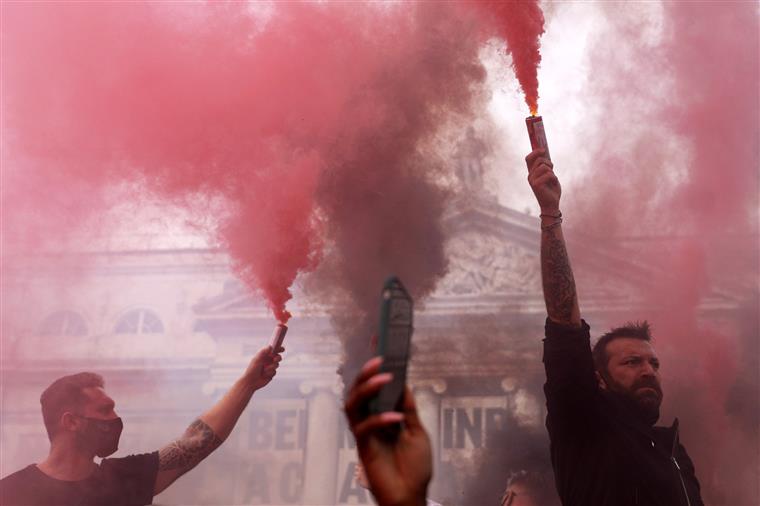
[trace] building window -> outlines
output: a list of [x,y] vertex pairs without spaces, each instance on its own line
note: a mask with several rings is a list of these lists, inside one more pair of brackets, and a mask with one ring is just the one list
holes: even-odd
[[45,318],[40,326],[40,335],[47,336],[67,336],[71,337],[78,336],[85,336],[87,333],[87,327],[83,317],[74,311],[65,310],[56,312]]
[[145,309],[135,309],[128,312],[120,318],[116,325],[115,330],[115,334],[158,334],[164,332],[163,324],[156,314],[149,310]]

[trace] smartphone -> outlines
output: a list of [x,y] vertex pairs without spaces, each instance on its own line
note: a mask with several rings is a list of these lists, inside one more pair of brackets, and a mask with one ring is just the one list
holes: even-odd
[[384,357],[380,372],[389,372],[393,374],[393,380],[382,388],[379,393],[370,403],[370,411],[375,414],[390,411],[400,411],[406,381],[407,367],[413,330],[413,302],[400,280],[396,277],[390,277],[384,284],[382,292],[379,330],[376,354]]

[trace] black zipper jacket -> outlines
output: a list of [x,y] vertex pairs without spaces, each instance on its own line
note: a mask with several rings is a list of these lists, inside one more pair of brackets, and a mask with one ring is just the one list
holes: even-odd
[[670,427],[652,427],[643,423],[619,399],[600,390],[596,379],[590,344],[589,327],[585,322],[579,329],[554,323],[547,319],[544,346],[544,362],[547,379],[544,388],[547,401],[547,427],[551,442],[551,456],[558,492],[564,506],[703,506],[693,464],[678,438],[678,420]]

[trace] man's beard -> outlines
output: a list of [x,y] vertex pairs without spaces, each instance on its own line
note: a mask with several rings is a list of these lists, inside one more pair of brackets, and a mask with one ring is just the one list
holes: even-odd
[[658,421],[660,414],[660,407],[663,395],[659,383],[654,379],[645,378],[634,383],[631,388],[627,388],[617,383],[608,376],[606,380],[612,394],[619,399],[632,410],[641,421],[650,426],[654,425]]

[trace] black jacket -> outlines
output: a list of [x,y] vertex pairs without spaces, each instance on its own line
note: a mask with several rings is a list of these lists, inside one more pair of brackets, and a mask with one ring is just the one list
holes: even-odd
[[596,379],[590,344],[589,327],[586,323],[579,329],[556,324],[547,319],[544,346],[544,362],[547,379],[544,389],[547,401],[547,427],[551,442],[551,455],[557,489],[564,506],[703,506],[693,464],[678,439],[678,420],[670,427],[651,427],[638,420],[624,403],[600,390]]

